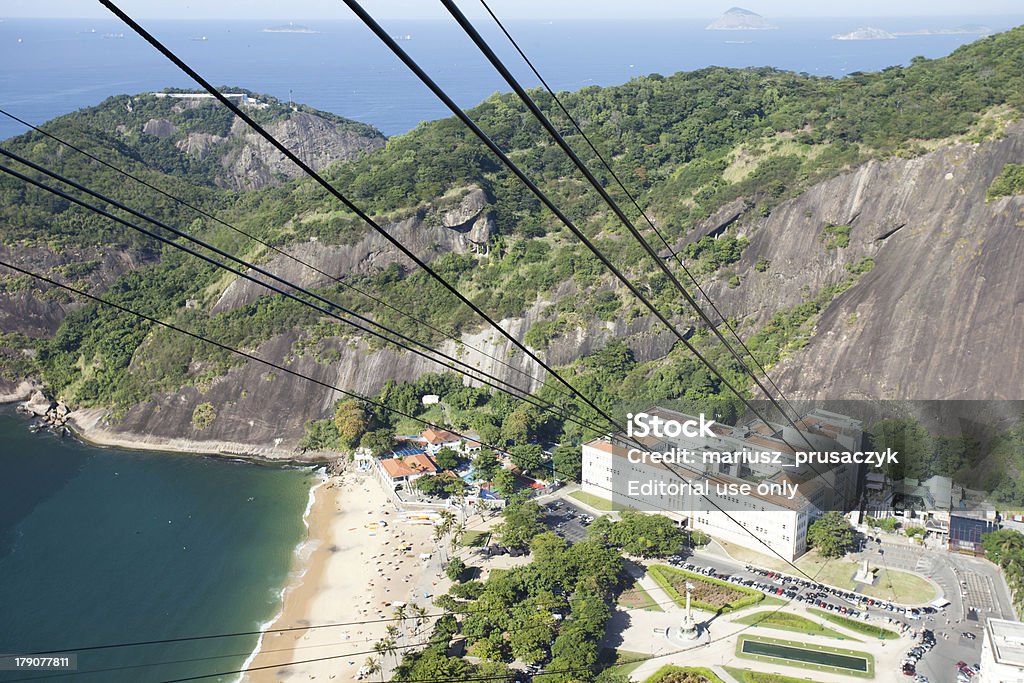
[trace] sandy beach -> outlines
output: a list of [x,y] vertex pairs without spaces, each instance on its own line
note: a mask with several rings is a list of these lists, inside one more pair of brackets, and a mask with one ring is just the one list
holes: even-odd
[[[308,516],[309,536],[296,556],[289,585],[285,589],[281,611],[268,629],[300,628],[299,630],[264,634],[255,657],[245,666],[251,671],[242,678],[248,683],[318,680],[353,681],[362,666],[373,653],[373,645],[387,635],[387,625],[398,626],[397,646],[421,641],[430,628],[427,624],[416,635],[414,619],[315,628],[321,625],[394,618],[394,602],[416,603],[432,613],[437,611],[427,596],[447,588],[447,579],[438,578],[440,562],[434,550],[432,525],[407,521],[388,500],[379,483],[368,475],[349,473],[329,479],[316,489]],[[401,648],[395,655],[385,654],[382,663],[388,672],[401,657]],[[433,554],[430,560],[421,559],[421,554]],[[378,673],[366,680],[381,680]]]

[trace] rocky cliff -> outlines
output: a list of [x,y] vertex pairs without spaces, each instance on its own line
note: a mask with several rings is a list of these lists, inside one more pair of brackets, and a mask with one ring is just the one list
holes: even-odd
[[[730,289],[721,277],[707,289],[724,313],[743,319],[745,331],[757,328],[776,312],[795,306],[850,275],[848,269],[867,256],[877,264],[825,310],[808,345],[785,360],[772,374],[790,397],[836,400],[855,398],[1022,398],[1021,386],[1004,382],[1024,372],[1024,353],[1014,341],[1024,335],[1024,277],[1017,265],[1024,260],[1024,197],[985,202],[985,190],[1005,163],[1024,156],[1024,126],[1015,126],[1001,140],[980,144],[956,144],[917,158],[876,161],[818,185],[763,218],[745,215],[741,203],[728,207],[704,227],[725,221],[751,241],[735,271],[744,274],[741,286]],[[337,393],[251,362],[226,374],[202,394],[193,388],[161,396],[102,428],[107,439],[187,439],[189,449],[208,441],[217,450],[235,451],[244,443],[256,454],[291,453],[306,421],[328,415]],[[298,333],[276,337],[258,351],[299,371],[360,393],[374,393],[386,379],[405,380],[438,368],[419,357],[389,349],[369,350],[359,342],[334,340],[340,358],[327,364],[293,352]],[[544,354],[553,364],[566,364],[616,338],[625,338],[640,360],[659,358],[670,350],[675,339],[647,316],[628,321],[596,322],[555,339]],[[462,348],[463,360],[530,389],[537,386],[517,370],[540,376],[536,368],[493,330],[465,334],[463,342],[484,352]],[[368,236],[356,244],[342,247],[307,243],[295,247],[303,257],[344,270],[395,258]],[[452,227],[411,221],[392,226],[401,236],[437,244],[444,249],[467,249]],[[238,306],[257,294],[242,280],[228,286],[217,306]],[[548,305],[541,301],[522,317],[501,322],[520,339]],[[210,401],[217,409],[217,418],[207,430],[194,430],[190,420],[196,404]],[[821,238],[826,225],[850,225],[849,245],[829,249]],[[275,259],[272,266],[311,285],[317,281],[285,260]],[[574,293],[569,282],[555,293],[556,298]],[[753,267],[763,258],[771,264],[764,273]],[[450,341],[443,350],[456,352]]]
[[[1024,397],[1020,384],[1005,382],[1024,373],[1024,353],[1016,342],[1024,333],[1024,276],[1019,266],[1024,257],[1024,198],[1017,196],[986,202],[986,190],[1005,165],[1024,158],[1024,126],[1017,124],[1000,141],[954,144],[917,158],[870,162],[854,171],[816,186],[763,219],[739,220],[737,229],[747,232],[751,242],[736,270],[744,274],[741,287],[731,288],[720,281],[710,287],[711,296],[727,313],[747,319],[753,328],[777,311],[796,306],[826,286],[839,282],[861,258],[872,257],[876,266],[825,310],[807,347],[791,356],[774,374],[788,393],[805,398],[1003,399]],[[822,233],[828,225],[850,226],[848,247],[828,249]],[[753,267],[760,258],[771,264],[764,273]]]

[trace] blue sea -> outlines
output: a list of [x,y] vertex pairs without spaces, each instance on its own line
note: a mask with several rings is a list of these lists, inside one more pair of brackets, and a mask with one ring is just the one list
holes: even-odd
[[[256,631],[279,610],[280,592],[291,568],[294,550],[305,536],[303,517],[314,475],[308,470],[263,466],[197,456],[98,449],[47,433],[30,434],[27,419],[7,407],[0,410],[0,653],[26,653],[69,649],[78,652],[79,673],[60,679],[93,683],[142,683],[239,670],[256,645],[256,635],[99,650],[82,650],[91,646]],[[23,672],[0,671],[0,681],[21,680]],[[235,680],[236,675],[207,680]]]
[[[1023,11],[1018,16],[974,17],[774,20],[781,28],[773,31],[704,31],[707,20],[509,22],[509,27],[546,78],[558,90],[623,83],[635,76],[656,72],[666,74],[709,66],[768,66],[832,77],[907,63],[915,56],[939,57],[978,37],[974,35],[903,36],[893,41],[834,41],[830,36],[868,25],[896,32],[982,24],[998,31],[1024,23]],[[390,136],[408,131],[420,122],[446,116],[446,110],[360,22],[339,20],[303,22],[317,33],[267,33],[262,30],[278,22],[246,22],[148,21],[145,26],[214,84],[246,88],[302,103],[374,125]],[[195,85],[117,20],[7,20],[0,23],[0,106],[36,124],[118,94]],[[441,21],[384,21],[391,34],[411,38],[400,43],[444,86],[461,106],[472,106],[496,91],[509,90],[456,25]],[[526,85],[538,85],[492,24],[480,19],[478,26]],[[23,132],[17,124],[1,120],[0,139]]]

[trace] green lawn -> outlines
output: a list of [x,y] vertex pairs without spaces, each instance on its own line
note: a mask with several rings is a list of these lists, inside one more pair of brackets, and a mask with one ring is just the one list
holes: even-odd
[[[915,605],[925,604],[937,598],[934,586],[926,580],[910,572],[880,569],[877,582],[871,586],[861,585],[857,590],[862,594],[904,604]],[[823,559],[813,550],[795,561],[796,566],[810,577],[825,584],[846,590],[853,590],[857,585],[853,580],[858,564],[848,559]],[[766,555],[735,544],[715,539],[736,560],[768,569],[784,572],[791,575],[799,575],[793,567],[776,557]]]
[[600,653],[599,662],[607,666],[607,668],[615,674],[628,677],[631,673],[647,660],[651,656],[646,654],[624,650],[614,650],[607,648],[603,648]]
[[486,530],[472,530],[464,533],[460,540],[460,544],[465,547],[483,547],[487,545],[491,532]]
[[812,683],[810,679],[802,678],[796,678],[774,673],[767,673],[754,671],[732,667],[723,667],[731,676],[741,683]]
[[816,622],[799,615],[775,611],[766,611],[752,614],[733,620],[737,623],[775,629],[842,639],[857,640],[838,631],[826,627]]
[[723,683],[722,679],[717,676],[709,669],[702,667],[681,667],[673,665],[665,665],[644,681],[644,683],[671,683],[677,679],[676,676],[680,678],[685,674],[700,676],[708,683]]
[[618,605],[626,609],[642,609],[650,611],[664,611],[650,594],[640,586],[639,582],[635,582],[620,594]]
[[[771,664],[775,664],[852,676],[862,678],[874,678],[874,657],[868,653],[840,648],[758,636],[741,635],[738,639],[735,652],[738,657]],[[754,654],[744,650],[747,643],[753,646],[773,646],[790,649],[794,654],[790,656],[769,654]],[[844,658],[852,661],[850,666],[845,666],[839,663],[832,664],[813,662],[795,658],[800,652],[803,656]],[[854,668],[853,664],[863,665],[863,669]]]
[[569,494],[569,496],[595,509],[602,511],[621,511],[631,509],[630,507],[621,505],[592,494],[581,491],[576,491]]
[[667,594],[680,605],[685,605],[685,584],[689,581],[693,586],[691,604],[693,608],[719,613],[728,613],[760,602],[766,598],[762,592],[702,575],[677,569],[663,565],[652,565],[647,572]]
[[898,639],[899,634],[891,630],[855,619],[814,608],[809,608],[809,612],[840,626],[873,638],[878,638],[887,640]]

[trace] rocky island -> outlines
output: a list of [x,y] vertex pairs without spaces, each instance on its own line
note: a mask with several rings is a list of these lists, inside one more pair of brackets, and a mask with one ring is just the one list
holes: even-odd
[[262,32],[269,33],[296,33],[309,34],[318,33],[320,32],[306,26],[289,23],[290,24],[264,28]]
[[720,17],[707,26],[705,30],[769,30],[779,28],[770,23],[761,15],[739,7],[732,7]]
[[896,35],[882,29],[873,27],[862,27],[848,33],[842,34],[837,34],[832,36],[832,40],[849,41],[880,40],[887,40],[896,39]]

